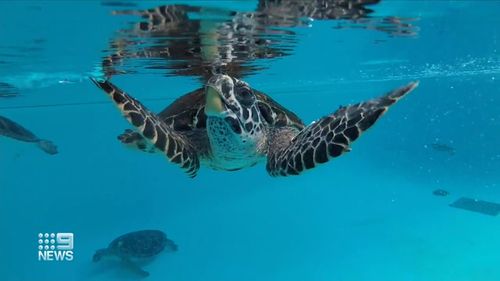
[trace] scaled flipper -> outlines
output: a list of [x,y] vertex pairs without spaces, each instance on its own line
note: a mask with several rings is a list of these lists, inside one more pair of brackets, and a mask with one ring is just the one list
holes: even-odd
[[125,132],[118,136],[118,140],[123,144],[130,148],[135,149],[137,149],[144,152],[151,153],[155,153],[159,151],[154,145],[146,139],[139,133],[130,129],[126,129]]
[[278,176],[297,175],[308,169],[314,168],[318,164],[327,162],[332,158],[337,157],[345,152],[350,151],[350,144],[358,138],[360,134],[369,128],[387,111],[389,107],[418,86],[418,82],[412,82],[412,83],[388,93],[381,97],[357,104],[339,108],[335,113],[324,117],[303,129],[300,133],[291,139],[285,140],[290,134],[279,132],[269,145],[271,148],[268,154],[267,170],[271,176]]
[[178,165],[186,171],[190,177],[195,177],[200,165],[196,152],[185,137],[168,126],[158,118],[158,116],[150,111],[138,101],[124,92],[108,81],[101,81],[91,78],[94,83],[108,94],[129,122],[136,127],[137,131],[155,147],[166,155],[169,161]]

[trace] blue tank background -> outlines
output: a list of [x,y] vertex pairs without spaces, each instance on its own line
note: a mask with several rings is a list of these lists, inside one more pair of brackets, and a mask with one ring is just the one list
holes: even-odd
[[[21,90],[18,98],[0,99],[0,114],[18,122],[41,137],[53,140],[59,147],[59,155],[49,156],[32,145],[0,137],[0,275],[4,281],[105,280],[138,279],[127,271],[91,261],[93,253],[121,234],[140,229],[162,229],[180,247],[177,253],[165,253],[144,268],[152,274],[147,280],[356,280],[499,281],[500,224],[497,218],[452,208],[447,205],[463,196],[500,203],[500,108],[499,1],[384,1],[375,8],[377,16],[394,14],[419,19],[414,23],[420,28],[418,37],[391,37],[384,33],[362,29],[333,29],[337,22],[315,21],[310,28],[296,27],[299,43],[291,56],[264,62],[269,68],[244,79],[299,115],[307,123],[333,111],[340,105],[369,99],[413,80],[422,81],[417,89],[394,107],[370,130],[354,144],[352,152],[299,177],[268,178],[264,164],[238,172],[224,173],[202,168],[196,180],[189,179],[161,156],[126,150],[115,137],[129,126],[105,95],[86,78],[100,62],[103,50],[116,30],[130,23],[130,17],[110,17],[112,7],[104,6],[98,1],[9,1],[1,1],[0,9],[0,81],[7,81]],[[164,77],[153,72],[113,77],[113,82],[146,104],[152,111],[159,111],[177,97],[200,86],[199,81],[184,77]],[[37,236],[38,232],[73,232],[75,236],[75,260],[71,262],[38,262],[37,257]],[[230,2],[188,2],[192,4],[230,7],[237,10],[252,10],[256,4],[252,1]],[[456,151],[454,156],[431,149],[429,145],[436,142],[451,145]],[[437,187],[450,191],[449,197],[436,197],[431,194]],[[147,8],[171,2],[147,1]]]

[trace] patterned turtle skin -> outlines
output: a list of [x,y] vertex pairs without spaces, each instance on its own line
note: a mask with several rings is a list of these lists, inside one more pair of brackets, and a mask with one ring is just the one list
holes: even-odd
[[250,87],[248,83],[228,75],[218,74],[211,77],[204,88],[187,94],[158,114],[151,112],[141,103],[117,87],[108,80],[100,81],[93,79],[94,83],[106,92],[131,124],[135,127],[136,131],[127,131],[119,137],[122,142],[136,147],[142,150],[159,152],[165,155],[169,161],[183,168],[190,177],[195,177],[201,164],[217,170],[233,171],[253,166],[262,160],[267,160],[267,171],[272,176],[282,176],[297,175],[350,151],[352,143],[365,131],[369,128],[395,103],[418,86],[418,82],[414,82],[371,100],[348,106],[341,107],[335,112],[321,118],[307,126],[293,113],[282,106],[265,94]]

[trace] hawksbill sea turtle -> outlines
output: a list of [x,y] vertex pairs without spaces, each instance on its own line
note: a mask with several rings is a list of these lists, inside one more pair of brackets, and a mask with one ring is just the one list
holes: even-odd
[[96,251],[93,257],[93,261],[96,262],[100,261],[104,257],[116,257],[120,258],[124,265],[136,272],[140,275],[145,277],[150,275],[136,264],[136,262],[145,259],[151,258],[166,250],[170,252],[174,252],[178,250],[177,245],[172,240],[168,239],[165,233],[159,230],[141,230],[122,235],[112,241],[107,248],[100,249]]
[[168,160],[184,169],[190,177],[195,177],[199,169],[201,163],[217,170],[233,171],[252,166],[267,158],[267,171],[272,176],[298,175],[349,151],[352,142],[375,123],[389,107],[418,86],[418,82],[412,82],[380,97],[356,104],[340,107],[337,111],[318,120],[307,126],[292,112],[282,106],[265,94],[250,87],[248,83],[225,74],[216,74],[209,79],[205,87],[182,96],[157,115],[147,109],[143,104],[121,90],[109,81],[92,79],[94,83],[108,94],[129,122],[136,128],[137,132],[127,131],[118,138],[123,142],[134,145],[145,151],[155,150],[165,155]]
[[57,146],[50,141],[38,138],[35,134],[30,131],[19,124],[5,117],[0,116],[0,136],[4,136],[12,138],[20,141],[37,144],[38,147],[48,154],[53,155],[58,153]]

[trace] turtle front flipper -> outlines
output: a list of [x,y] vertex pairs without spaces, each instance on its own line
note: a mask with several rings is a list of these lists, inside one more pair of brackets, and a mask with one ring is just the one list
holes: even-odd
[[279,132],[273,133],[270,139],[267,167],[269,174],[273,176],[278,176],[297,175],[306,170],[314,168],[316,165],[327,162],[332,158],[337,157],[350,150],[350,144],[358,138],[360,134],[372,126],[388,109],[394,103],[418,86],[418,82],[413,82],[381,97],[357,104],[340,108],[334,113],[318,120],[301,131],[295,136],[290,132]]
[[133,262],[128,258],[125,257],[121,259],[123,263],[127,268],[136,273],[142,277],[147,277],[150,275],[149,272],[148,272],[144,270],[135,263]]
[[139,133],[153,145],[165,154],[169,161],[178,165],[186,171],[190,177],[195,177],[200,165],[196,152],[185,137],[171,128],[158,118],[158,116],[150,111],[138,101],[124,92],[108,81],[101,81],[91,78],[94,83],[108,94],[129,122],[136,127]]
[[37,141],[37,143],[38,147],[48,154],[53,155],[57,154],[58,152],[57,146],[52,142],[48,140],[43,140],[41,139]]
[[130,129],[126,129],[124,133],[123,133],[118,136],[118,140],[123,144],[132,149],[137,149],[141,151],[149,153],[153,153],[158,152],[158,149],[151,143],[144,138],[141,134]]

